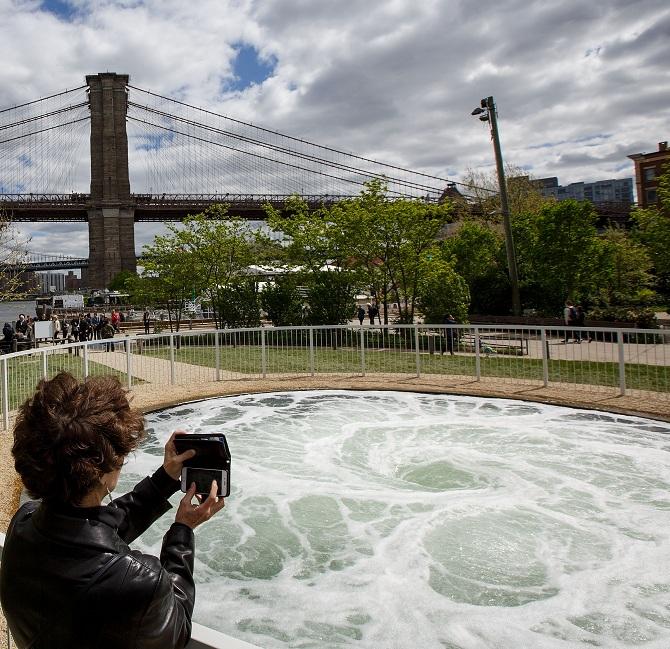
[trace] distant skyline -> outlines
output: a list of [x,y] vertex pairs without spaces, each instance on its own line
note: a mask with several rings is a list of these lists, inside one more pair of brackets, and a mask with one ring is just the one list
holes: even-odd
[[[562,184],[634,176],[629,154],[656,150],[658,141],[670,140],[670,4],[665,0],[561,0],[482,0],[475,3],[462,0],[341,0],[334,2],[295,0],[203,0],[193,4],[175,0],[0,0],[3,37],[0,41],[0,109],[83,84],[85,75],[109,70],[129,74],[134,85],[298,137],[455,180],[462,180],[469,169],[492,171],[495,164],[487,126],[469,114],[483,96],[493,95],[497,101],[503,153],[507,162],[536,177],[558,176]],[[33,250],[86,256],[88,247],[86,224],[23,224],[20,231],[33,236]],[[137,250],[164,227],[159,224],[137,224]]]

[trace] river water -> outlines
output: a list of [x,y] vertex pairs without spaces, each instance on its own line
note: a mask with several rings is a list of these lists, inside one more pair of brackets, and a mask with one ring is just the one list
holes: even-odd
[[0,329],[5,322],[11,322],[13,325],[18,319],[19,314],[22,313],[29,317],[35,317],[35,301],[22,301],[4,302],[0,301]]

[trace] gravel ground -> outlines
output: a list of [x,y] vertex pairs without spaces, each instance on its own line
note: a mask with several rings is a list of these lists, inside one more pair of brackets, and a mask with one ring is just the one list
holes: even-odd
[[[363,377],[323,375],[313,377],[277,376],[263,380],[246,379],[172,386],[145,384],[139,386],[131,393],[133,405],[147,412],[177,404],[209,397],[277,391],[325,389],[389,390],[462,394],[512,398],[644,416],[670,421],[670,400],[667,396],[648,393],[621,397],[579,388],[566,386],[545,388],[493,379],[487,379],[477,382],[469,378],[444,376],[404,377],[377,374]],[[12,436],[10,432],[0,430],[0,530],[4,532],[17,508],[22,490],[22,485],[14,470],[11,454]],[[0,618],[0,648],[6,648],[7,644],[4,619]]]

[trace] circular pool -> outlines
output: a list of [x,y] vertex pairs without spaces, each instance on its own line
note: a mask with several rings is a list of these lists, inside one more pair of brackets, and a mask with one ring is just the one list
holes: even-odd
[[[223,512],[196,531],[196,621],[262,647],[463,649],[591,646],[668,648],[670,640],[670,425],[645,419],[510,400],[397,392],[314,391],[217,398],[181,406],[148,415],[149,439],[124,470],[119,493],[160,464],[165,440],[173,429],[226,432],[232,455],[231,493]],[[174,518],[169,513],[133,545],[157,555],[163,534]]]

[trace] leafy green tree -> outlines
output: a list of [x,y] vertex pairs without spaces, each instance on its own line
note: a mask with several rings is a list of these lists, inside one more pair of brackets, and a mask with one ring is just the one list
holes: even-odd
[[276,279],[274,283],[267,283],[261,294],[261,306],[275,326],[294,326],[303,324],[303,311],[304,299],[298,288],[297,278],[293,275],[284,275]]
[[645,247],[635,241],[623,230],[610,228],[600,237],[600,253],[598,263],[597,289],[596,298],[597,303],[603,306],[622,306],[650,304],[654,300],[655,294],[652,288],[654,281],[651,271],[651,261]]
[[491,224],[472,219],[467,219],[460,222],[454,235],[446,239],[443,244],[444,259],[453,258],[454,269],[466,282],[469,288],[471,313],[494,314],[506,314],[510,311],[511,288],[508,274],[504,240],[501,229]]
[[319,325],[329,325],[346,324],[352,318],[356,283],[355,275],[347,271],[317,271],[303,274],[303,282],[307,289],[308,293],[307,299],[309,307],[306,317],[306,324]]
[[[387,302],[389,294],[399,304],[401,322],[411,322],[414,316],[422,255],[435,246],[438,233],[451,219],[449,205],[427,204],[423,201],[387,198],[385,185],[377,180],[369,182],[361,195],[331,207],[323,207],[310,212],[306,203],[297,197],[283,214],[268,206],[269,221],[272,227],[282,231],[291,237],[290,249],[294,263],[299,263],[314,273],[326,268],[347,274],[346,278],[312,278],[318,285],[357,286],[371,288]],[[329,316],[329,320],[349,321],[354,300],[337,317]],[[310,316],[315,319],[317,312],[326,313],[320,308]]]
[[179,331],[186,302],[191,298],[196,286],[192,272],[193,264],[192,255],[176,243],[176,233],[173,226],[169,226],[172,234],[155,236],[154,243],[143,247],[143,260],[144,272],[141,277],[129,278],[127,285],[135,300],[147,304],[153,304],[167,309],[170,331]]
[[526,213],[514,216],[512,221],[523,300],[525,304],[546,313],[556,314],[560,312],[566,299],[580,301],[593,292],[597,277],[597,264],[599,248],[597,231],[595,226],[596,215],[591,203],[566,200],[543,206],[538,213]]
[[634,235],[637,241],[645,245],[650,258],[656,279],[656,287],[658,291],[666,300],[670,300],[670,256],[668,252],[670,248],[670,165],[666,165],[659,179],[657,192],[659,200],[657,206],[634,210],[631,216],[635,226]]
[[417,292],[418,304],[426,323],[441,324],[446,314],[452,314],[459,323],[467,322],[470,295],[468,286],[464,278],[455,271],[453,265],[442,258],[436,258],[424,260]]
[[260,323],[260,298],[258,290],[258,284],[253,277],[236,277],[224,286],[218,289],[216,306],[222,327],[236,328],[249,327],[258,327]]
[[230,295],[237,293],[246,295],[246,284],[238,282],[240,278],[248,276],[250,265],[262,263],[266,260],[266,252],[269,247],[269,239],[259,231],[252,228],[246,221],[228,216],[226,205],[214,205],[202,213],[190,217],[180,226],[169,226],[171,244],[183,254],[183,260],[188,263],[191,279],[191,294],[204,294],[209,302],[214,306],[216,324],[220,326],[229,321],[232,312],[228,310],[227,315],[219,313],[218,306],[229,305]]
[[109,284],[108,288],[112,291],[122,292],[128,290],[129,286],[131,286],[137,276],[137,274],[129,270],[122,270],[113,277]]

